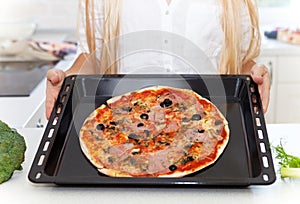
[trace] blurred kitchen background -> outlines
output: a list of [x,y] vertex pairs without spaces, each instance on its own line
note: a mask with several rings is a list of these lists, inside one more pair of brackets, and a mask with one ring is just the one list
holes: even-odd
[[62,1],[58,0],[54,0],[50,1],[46,0],[10,0],[8,1],[4,0],[0,0],[1,5],[0,10],[0,22],[2,27],[4,23],[5,24],[25,24],[32,23],[36,25],[38,30],[70,30],[74,31],[76,26],[76,18],[78,7],[78,0],[66,0]]
[[56,0],[51,1],[43,0],[0,0],[0,82],[0,96],[4,97],[25,96],[29,96],[35,88],[44,77],[48,69],[53,68],[58,62],[62,62],[67,59],[73,57],[76,52],[76,31],[78,4],[78,0],[66,0],[62,1]]
[[[9,97],[30,96],[35,87],[44,75],[47,69],[55,66],[59,62],[65,61],[72,58],[76,50],[76,29],[78,5],[79,0],[0,0],[0,94],[3,97]],[[256,60],[267,65],[272,76],[271,102],[266,117],[267,123],[300,123],[300,29],[300,0],[258,0],[260,16],[261,32],[263,39],[261,56]],[[27,73],[29,80],[16,79],[16,76],[24,78]],[[31,46],[29,50],[25,47]],[[19,86],[14,82],[18,81]]]

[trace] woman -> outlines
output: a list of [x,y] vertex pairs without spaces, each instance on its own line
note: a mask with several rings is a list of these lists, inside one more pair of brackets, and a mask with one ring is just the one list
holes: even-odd
[[[120,53],[129,43],[118,41],[124,36],[134,33],[149,32],[154,30],[161,32],[158,36],[162,39],[170,34],[174,33],[174,36],[181,36],[191,42],[197,47],[204,52],[216,67],[219,74],[251,74],[254,80],[258,85],[262,100],[264,112],[266,112],[269,100],[270,76],[267,68],[263,65],[255,64],[254,59],[259,55],[260,47],[260,37],[256,4],[254,0],[213,0],[209,1],[205,0],[122,0],[82,0],[80,5],[82,18],[82,24],[80,28],[84,35],[80,42],[81,52],[71,68],[65,72],[57,69],[49,70],[47,74],[46,107],[46,116],[49,117],[54,104],[65,76],[72,74],[90,74],[105,73],[110,74],[131,72],[132,67],[138,67],[142,64],[129,65],[125,63],[140,62],[140,58],[144,58],[141,63],[153,63],[155,56],[157,64],[153,64],[160,66],[162,54],[152,53],[148,56],[144,53],[140,53],[135,56],[129,56],[129,60],[119,63],[120,59]],[[98,59],[101,65],[97,66],[91,66],[81,69],[86,60],[92,58],[91,55]],[[167,39],[161,43],[165,43],[170,43]],[[143,38],[147,42],[147,37]],[[174,66],[174,58],[172,62]]]

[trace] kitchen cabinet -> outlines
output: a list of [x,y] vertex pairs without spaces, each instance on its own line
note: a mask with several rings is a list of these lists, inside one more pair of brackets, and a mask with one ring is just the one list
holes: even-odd
[[278,57],[278,66],[281,68],[279,69],[278,70],[278,81],[279,83],[288,84],[300,84],[300,55],[298,56],[286,56]]
[[273,45],[262,50],[262,54],[257,60],[257,62],[265,64],[269,69],[271,76],[271,85],[270,102],[268,111],[265,117],[267,123],[300,123],[300,46],[298,46],[275,42],[275,47],[273,43]]
[[10,126],[15,128],[24,127],[27,123],[27,122],[32,116],[41,106],[41,105],[45,99],[44,95],[46,87],[45,89],[46,82],[44,78],[39,84],[33,91],[30,96],[26,97],[0,97],[0,120],[4,121],[5,122]]
[[277,111],[276,122],[281,123],[300,123],[300,56],[287,56],[283,57],[278,57],[278,65],[280,68],[277,73],[278,73],[277,96],[276,95],[277,107]]
[[300,83],[296,84],[278,84],[278,90],[276,100],[277,98],[277,106],[276,112],[277,110],[276,121],[278,123],[300,123]]

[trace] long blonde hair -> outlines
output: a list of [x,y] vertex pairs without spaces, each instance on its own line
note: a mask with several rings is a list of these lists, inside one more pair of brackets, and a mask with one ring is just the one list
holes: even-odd
[[[259,55],[260,49],[260,35],[256,0],[219,0],[222,12],[221,23],[224,35],[223,36],[223,42],[219,65],[219,73],[224,74],[241,74],[242,68],[245,64]],[[116,74],[118,69],[117,61],[118,53],[118,37],[120,34],[120,17],[122,0],[104,0],[104,23],[103,28],[101,56],[99,57],[100,61],[100,68],[99,73]],[[97,25],[95,25],[94,0],[81,0],[84,1],[85,9],[82,14],[84,15],[86,30],[86,36],[89,52],[89,53],[93,53],[96,51],[97,47],[95,35]],[[251,38],[249,48],[244,56],[241,56],[242,48],[242,42],[243,34],[239,20],[241,8],[243,6],[247,6],[251,23]]]
[[[219,72],[223,74],[240,74],[244,65],[258,56],[260,52],[260,45],[261,41],[259,27],[257,6],[255,0],[222,0],[221,7],[222,5],[222,26],[224,35],[223,36],[223,43],[222,47],[220,60],[219,65]],[[243,31],[240,24],[239,20],[241,19],[240,12],[242,6],[247,6],[251,23],[251,40],[248,49],[243,59],[241,55],[242,51],[242,45]]]

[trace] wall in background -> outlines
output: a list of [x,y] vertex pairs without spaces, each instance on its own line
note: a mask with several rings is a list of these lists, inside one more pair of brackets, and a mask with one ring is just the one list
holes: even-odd
[[75,29],[76,27],[77,22],[78,4],[79,0],[50,0],[52,1],[46,0],[40,0],[40,7],[43,7],[39,10],[43,12],[38,15],[37,20],[39,27],[44,28],[68,29]]
[[298,0],[259,0],[260,4],[259,13],[261,26],[266,27],[283,27],[296,28],[300,28],[300,15],[299,11],[300,5],[300,1]]
[[0,0],[0,23],[8,23],[29,22],[29,21],[37,23],[38,29],[76,29],[78,6],[78,0],[41,0]]
[[[29,21],[37,22],[38,29],[76,29],[78,6],[79,0],[0,0],[0,23],[6,22]],[[260,1],[260,22],[263,27],[300,27],[300,15],[298,9],[300,5],[300,0],[266,0],[264,1]],[[287,2],[284,4],[262,4],[262,2]]]

